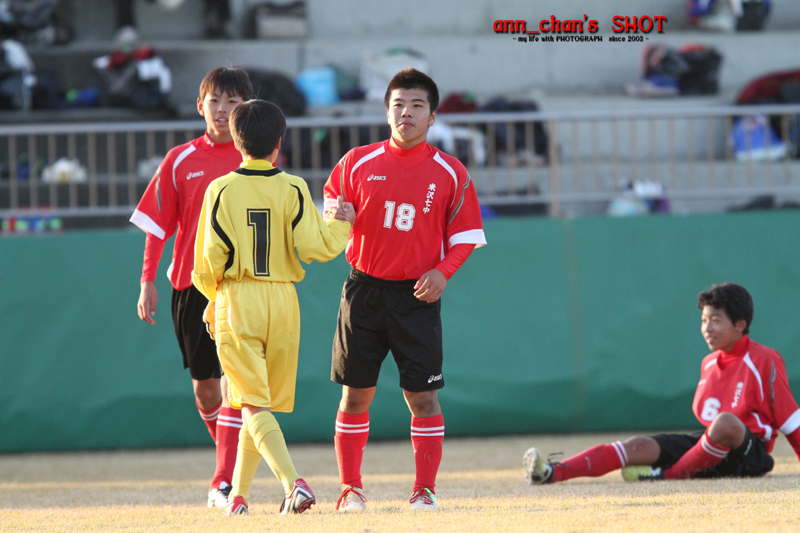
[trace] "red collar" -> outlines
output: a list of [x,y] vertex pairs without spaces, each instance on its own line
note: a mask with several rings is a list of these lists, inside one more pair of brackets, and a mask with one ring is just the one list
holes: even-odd
[[204,146],[210,149],[227,149],[233,146],[233,141],[226,143],[221,143],[215,142],[209,137],[208,132],[205,132],[203,138],[203,146]]
[[750,340],[748,335],[743,335],[734,345],[730,350],[726,352],[719,349],[719,358],[723,361],[729,361],[742,358],[749,352],[750,344]]
[[412,157],[418,156],[427,151],[429,146],[427,142],[423,141],[409,149],[405,149],[396,144],[396,142],[393,137],[390,137],[389,142],[389,148],[391,153],[399,157]]
[[390,138],[386,144],[388,152],[402,161],[404,166],[408,167],[416,165],[422,162],[427,156],[428,158],[433,148],[425,140],[410,149],[404,149],[397,145],[392,137]]

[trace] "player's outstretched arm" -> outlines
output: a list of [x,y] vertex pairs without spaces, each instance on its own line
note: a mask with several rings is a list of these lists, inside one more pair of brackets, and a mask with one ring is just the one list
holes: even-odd
[[[351,224],[347,223],[348,214],[345,209],[346,204],[340,196],[336,204],[326,209],[326,216],[322,215],[313,203],[305,181],[299,180],[298,187],[301,192],[299,197],[303,204],[302,210],[297,212],[302,214],[293,229],[294,244],[300,260],[306,263],[314,261],[327,262],[339,255],[345,248],[349,239]],[[355,218],[355,212],[351,204],[349,217]]]
[[151,324],[155,324],[156,322],[153,317],[155,316],[158,297],[157,289],[155,287],[155,283],[151,281],[145,281],[141,283],[140,295],[137,306],[138,314],[139,318],[144,321]]
[[337,198],[337,205],[332,207],[325,211],[324,216],[326,223],[333,219],[354,224],[356,216],[355,208],[352,203],[344,201],[343,197],[340,194]]

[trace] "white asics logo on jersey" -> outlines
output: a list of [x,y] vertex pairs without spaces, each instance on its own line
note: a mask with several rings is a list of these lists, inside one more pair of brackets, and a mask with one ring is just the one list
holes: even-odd
[[204,175],[204,171],[200,171],[198,172],[189,172],[186,179],[189,180],[192,178],[197,177],[203,176]]
[[374,181],[372,180],[384,181],[386,180],[386,176],[378,176],[371,174],[367,179],[367,181]]
[[433,381],[437,381],[442,380],[442,374],[440,374],[435,376],[431,375],[428,380],[428,383],[432,383]]

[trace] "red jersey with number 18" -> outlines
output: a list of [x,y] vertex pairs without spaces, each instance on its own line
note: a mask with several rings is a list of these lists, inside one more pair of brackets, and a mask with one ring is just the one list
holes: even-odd
[[[800,428],[800,410],[790,390],[784,363],[778,352],[755,342],[745,334],[728,353],[718,350],[708,355],[703,359],[700,379],[693,402],[693,411],[700,422],[707,428],[720,412],[729,412],[735,415],[751,430],[754,435],[765,443],[768,451],[772,450],[778,430],[787,436]],[[795,450],[799,457],[800,450]]]
[[390,140],[356,148],[347,153],[335,167],[324,188],[326,210],[335,205],[339,194],[356,208],[356,218],[347,247],[346,258],[352,267],[374,277],[389,280],[415,280],[438,265],[452,246],[463,243],[481,246],[486,244],[476,192],[467,171],[459,161],[424,142],[406,151]]

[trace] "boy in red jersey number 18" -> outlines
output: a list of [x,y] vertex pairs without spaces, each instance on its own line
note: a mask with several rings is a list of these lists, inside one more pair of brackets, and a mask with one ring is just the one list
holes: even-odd
[[583,476],[596,477],[621,468],[623,477],[627,481],[670,479],[735,477],[760,477],[771,471],[775,462],[770,455],[778,431],[784,434],[800,459],[800,410],[789,388],[784,362],[778,352],[751,340],[748,335],[753,316],[753,304],[750,294],[741,286],[729,283],[713,286],[698,295],[698,306],[701,310],[701,333],[712,352],[703,359],[692,409],[705,431],[689,435],[679,434],[663,434],[650,437],[633,437],[623,442],[595,446],[562,462],[545,462],[537,448],[528,449],[523,459],[529,484],[547,484]]
[[219,67],[210,71],[201,82],[197,108],[206,121],[206,133],[201,137],[171,149],[159,167],[130,220],[146,232],[146,238],[140,297],[137,306],[139,319],[154,325],[158,296],[154,281],[166,239],[176,233],[171,264],[167,273],[173,287],[171,306],[174,328],[183,359],[184,368],[189,368],[198,410],[216,445],[216,469],[208,496],[208,507],[226,507],[237,452],[238,434],[242,424],[240,411],[231,408],[223,391],[227,388],[220,366],[214,343],[206,333],[202,317],[208,300],[192,285],[191,272],[193,267],[195,236],[204,194],[211,181],[237,168],[243,159],[234,145],[228,125],[229,114],[236,105],[251,97],[253,90],[247,72],[240,68]]
[[442,453],[444,422],[436,391],[444,386],[440,298],[450,278],[476,247],[486,244],[476,192],[464,165],[425,142],[429,128],[434,122],[439,99],[437,86],[426,74],[409,68],[395,75],[384,94],[391,139],[350,150],[334,168],[325,187],[325,209],[334,209],[339,195],[354,206],[357,214],[345,255],[352,269],[343,289],[332,356],[332,380],[344,387],[335,426],[335,443],[342,492],[336,506],[337,511],[358,511],[367,509],[360,469],[369,431],[369,407],[374,396],[381,364],[390,349],[400,372],[400,385],[411,414],[411,438],[415,455],[416,479],[409,505],[414,509],[436,510],[435,481]]

